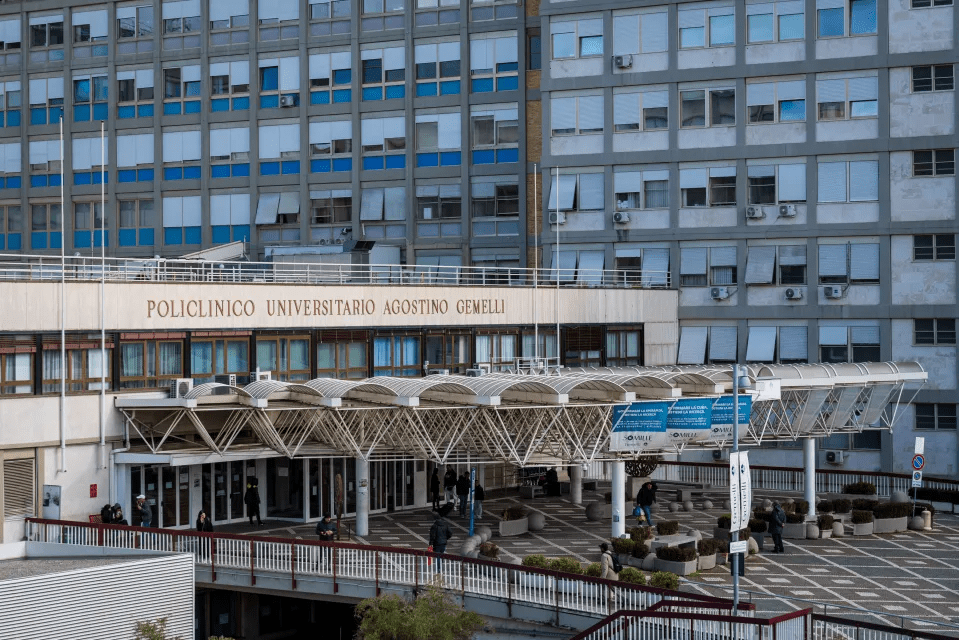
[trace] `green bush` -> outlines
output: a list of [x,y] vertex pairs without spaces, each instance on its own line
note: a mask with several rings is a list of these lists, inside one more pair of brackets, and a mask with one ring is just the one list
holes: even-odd
[[650,586],[662,589],[673,590],[677,590],[679,586],[679,576],[670,572],[658,571],[651,574],[649,582]]
[[725,514],[718,517],[716,527],[724,529],[731,529],[731,514]]
[[515,521],[527,517],[528,513],[527,508],[517,505],[516,506],[512,506],[506,509],[503,514],[503,520],[508,521]]
[[821,515],[817,518],[817,523],[820,531],[831,530],[835,520],[832,515],[825,514]]
[[788,502],[781,500],[780,502],[784,512],[787,514],[794,513],[796,512],[796,506],[795,502]]
[[636,542],[633,548],[632,553],[632,557],[641,559],[646,557],[650,552],[649,545],[644,542]]
[[852,507],[852,501],[848,499],[838,499],[833,501],[834,509],[835,513],[844,514],[850,512]]
[[646,579],[644,574],[635,568],[631,567],[624,567],[622,571],[618,575],[620,582],[631,584],[646,585]]
[[762,533],[766,532],[768,527],[768,523],[764,520],[756,519],[749,519],[748,527],[752,533]]
[[573,557],[560,557],[550,560],[548,566],[549,570],[559,572],[580,575],[584,572],[581,563]]
[[790,524],[794,524],[803,523],[805,520],[805,516],[795,513],[786,513],[786,522]]
[[657,558],[667,561],[686,562],[693,560],[697,557],[696,549],[685,547],[672,547],[662,546],[656,549],[656,554]]
[[918,489],[910,489],[909,496],[919,499],[929,501],[949,503],[954,505],[959,503],[959,490],[953,490],[929,488],[920,488]]
[[679,532],[679,521],[662,521],[656,525],[658,535],[673,535]]
[[808,515],[809,511],[809,505],[808,501],[804,500],[795,500],[795,513],[804,516]]
[[635,541],[644,542],[650,539],[654,536],[652,527],[648,526],[638,526],[628,529],[628,532],[631,538]]
[[878,500],[872,499],[863,499],[861,498],[852,500],[852,508],[855,510],[866,510],[871,511],[879,504]]
[[715,554],[718,548],[719,544],[717,540],[703,538],[697,544],[697,550],[700,556],[707,556]]
[[912,511],[912,503],[895,503],[887,502],[878,504],[873,510],[874,515],[876,519],[885,519],[907,517],[911,515]]
[[611,538],[611,544],[613,551],[619,554],[631,555],[633,549],[636,543],[632,538]]
[[876,495],[876,489],[875,484],[868,482],[856,482],[844,486],[842,493],[856,495]]
[[544,555],[540,554],[533,554],[525,557],[522,562],[522,565],[528,567],[544,569],[548,568],[548,562]]
[[874,522],[874,516],[872,510],[853,510],[851,520],[853,524],[865,524]]
[[593,563],[588,565],[584,571],[584,575],[592,577],[597,577],[597,578],[601,576],[601,567],[600,563]]
[[834,506],[833,502],[826,500],[822,500],[817,505],[817,511],[821,513],[830,513],[834,511]]
[[728,553],[729,547],[729,540],[715,539],[717,547],[717,553]]

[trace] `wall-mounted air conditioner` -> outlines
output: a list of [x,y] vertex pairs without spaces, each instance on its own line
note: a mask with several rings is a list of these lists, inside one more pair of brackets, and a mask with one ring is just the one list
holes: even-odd
[[272,371],[263,371],[257,370],[250,372],[250,381],[252,382],[268,380],[272,380]]
[[466,377],[478,377],[483,376],[486,372],[482,369],[477,368],[475,369],[467,369],[465,372]]
[[566,224],[566,214],[563,212],[550,212],[548,219],[550,224],[554,224],[561,225]]
[[214,382],[231,386],[237,386],[237,378],[236,374],[230,374],[226,375],[214,375]]
[[431,369],[427,371],[427,375],[450,375],[451,371],[448,369]]
[[730,297],[731,293],[730,289],[727,287],[712,287],[710,291],[710,295],[713,300],[722,300],[726,299]]
[[613,214],[612,218],[614,223],[625,224],[629,222],[630,220],[628,213],[618,211]]
[[613,56],[613,63],[616,68],[620,69],[624,69],[631,68],[633,64],[632,54],[625,54],[623,55],[617,55]]
[[791,204],[779,205],[779,217],[795,217],[797,213],[796,205]]
[[845,460],[845,452],[841,450],[825,450],[825,456],[826,462],[832,464],[843,464]]
[[284,95],[280,97],[279,103],[280,107],[285,108],[289,108],[297,106],[298,101],[296,96],[292,95]]
[[825,285],[823,289],[824,296],[829,299],[839,299],[843,297],[844,292],[842,286],[829,285]]
[[787,288],[785,291],[785,298],[788,300],[799,300],[803,298],[803,290],[798,288]]
[[170,391],[170,398],[181,399],[185,397],[193,388],[194,382],[192,378],[180,378],[172,381]]
[[750,205],[745,208],[745,214],[746,218],[751,219],[760,219],[765,217],[765,213],[762,207],[757,205]]

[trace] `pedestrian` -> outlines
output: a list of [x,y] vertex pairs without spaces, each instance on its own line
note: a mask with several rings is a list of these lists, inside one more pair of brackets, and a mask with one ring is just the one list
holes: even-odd
[[635,502],[640,508],[646,519],[647,526],[653,527],[650,508],[653,503],[656,502],[656,497],[657,485],[650,480],[647,480],[640,489],[637,494]]
[[122,507],[119,502],[113,505],[111,510],[112,514],[111,524],[117,525],[128,526],[128,521],[124,517]]
[[260,516],[260,498],[258,490],[258,481],[254,478],[249,478],[246,492],[244,498],[251,528],[253,525],[253,519],[255,514],[257,521],[257,526],[262,526],[262,522]]
[[449,507],[443,506],[436,516],[429,532],[429,545],[433,548],[433,552],[439,554],[444,554],[449,540],[453,535],[446,517],[451,509]]
[[558,478],[558,474],[555,467],[551,467],[546,473],[545,478],[545,492],[547,496],[560,496],[560,484]]
[[432,509],[434,511],[438,511],[440,502],[440,480],[438,474],[438,468],[434,468],[430,481],[430,490],[433,504]]
[[769,531],[773,539],[774,545],[773,553],[785,553],[782,537],[783,527],[786,521],[786,515],[779,502],[773,502],[773,509],[769,523]]
[[456,491],[459,502],[459,513],[460,517],[466,517],[466,510],[470,488],[470,480],[467,473],[463,471],[456,483]]
[[448,466],[444,476],[444,498],[447,503],[454,503],[456,490],[457,478],[455,471],[451,466]]
[[319,538],[320,541],[331,542],[333,541],[337,532],[337,525],[331,520],[331,516],[328,512],[316,525],[316,534]]
[[481,484],[477,482],[475,485],[473,498],[475,517],[478,519],[482,517],[483,513],[483,502],[485,498],[485,492]]
[[196,522],[196,530],[199,532],[213,532],[213,527],[212,522],[205,511],[201,509],[198,514]]
[[[604,542],[599,545],[601,550],[601,578],[605,580],[616,581],[619,579],[618,572],[615,571],[615,563],[612,554],[609,550],[609,544]],[[608,587],[608,594],[610,602],[614,603],[616,599],[614,588]]]
[[102,508],[100,513],[101,523],[106,524],[113,524],[113,514],[114,510],[113,506],[109,504],[105,504]]
[[136,503],[141,527],[149,528],[152,524],[152,519],[153,515],[151,505],[146,500],[146,496],[143,494],[139,494],[136,499]]

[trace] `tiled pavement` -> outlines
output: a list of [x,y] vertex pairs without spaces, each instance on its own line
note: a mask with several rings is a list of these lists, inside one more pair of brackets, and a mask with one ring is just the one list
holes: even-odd
[[[787,554],[760,554],[747,560],[746,575],[740,582],[743,601],[753,601],[760,612],[788,611],[811,606],[817,611],[847,617],[856,609],[878,612],[886,615],[856,615],[877,622],[900,625],[900,616],[956,625],[953,631],[917,621],[906,625],[959,636],[959,516],[938,512],[932,531],[819,540],[785,540]],[[572,556],[585,563],[598,561],[598,544],[609,537],[609,522],[588,522],[582,506],[570,504],[568,497],[526,500],[510,494],[484,501],[484,516],[477,521],[494,529],[494,542],[501,547],[500,560],[511,561],[532,553],[541,553],[549,557]],[[370,516],[370,535],[352,541],[367,544],[425,549],[433,513],[428,508]],[[499,513],[512,504],[522,504],[547,516],[545,529],[523,536],[501,539],[496,532]],[[654,521],[665,519],[679,520],[683,529],[695,528],[710,537],[717,517],[723,513],[721,491],[712,498],[718,509],[702,510],[702,500],[696,500],[694,512],[654,512]],[[732,581],[727,564],[691,577],[681,588],[730,598]],[[261,529],[238,524],[219,527],[217,531],[313,539],[314,524],[286,526],[277,521],[266,521]],[[455,511],[449,518],[455,535],[447,550],[455,552],[468,530],[468,520],[456,517]],[[603,498],[601,492],[584,492],[584,505]]]

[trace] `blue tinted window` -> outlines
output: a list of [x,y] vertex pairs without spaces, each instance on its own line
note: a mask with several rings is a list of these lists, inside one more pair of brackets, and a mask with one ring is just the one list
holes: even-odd
[[785,40],[800,39],[804,38],[804,14],[793,14],[791,15],[783,15],[779,16],[779,41]]
[[842,8],[824,9],[818,11],[819,29],[819,38],[842,36],[844,35],[844,17]]
[[278,90],[278,67],[266,67],[261,69],[261,90],[265,91]]
[[781,122],[794,121],[804,121],[806,116],[805,109],[805,100],[789,100],[787,101],[780,101],[779,105],[780,109],[779,118]]
[[850,33],[854,35],[876,33],[877,29],[876,14],[876,4],[875,0],[851,0]]

